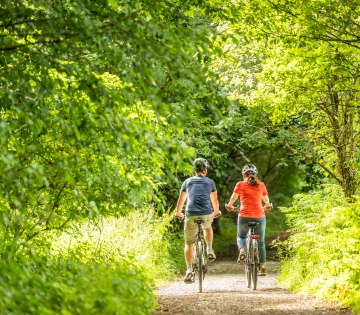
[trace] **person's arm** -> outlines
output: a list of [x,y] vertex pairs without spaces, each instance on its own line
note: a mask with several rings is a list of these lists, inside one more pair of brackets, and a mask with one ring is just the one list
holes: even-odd
[[227,209],[228,211],[232,211],[234,208],[233,204],[237,199],[239,195],[237,193],[233,192],[233,193],[228,204],[227,205]]
[[268,195],[264,195],[262,198],[262,199],[265,204],[264,209],[267,210],[271,210],[272,207],[271,207]]
[[210,197],[214,211],[214,213],[213,213],[215,218],[221,215],[221,212],[219,210],[219,204],[217,195],[217,191],[215,191],[210,193]]
[[181,218],[179,219],[184,219],[185,216],[183,212],[182,214],[182,209],[186,200],[187,196],[187,193],[183,191],[181,191],[179,195],[178,201],[177,202],[176,213],[176,217]]

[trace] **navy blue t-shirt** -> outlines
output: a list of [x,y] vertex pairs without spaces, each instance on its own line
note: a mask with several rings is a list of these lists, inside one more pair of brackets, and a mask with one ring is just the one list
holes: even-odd
[[205,176],[194,176],[185,180],[181,188],[181,192],[187,192],[187,202],[185,210],[185,216],[203,215],[212,214],[213,211],[210,197],[210,193],[216,191],[216,187],[213,180]]

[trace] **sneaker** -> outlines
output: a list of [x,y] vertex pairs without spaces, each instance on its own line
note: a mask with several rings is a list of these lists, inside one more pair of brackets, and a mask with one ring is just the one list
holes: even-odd
[[186,272],[184,279],[183,279],[185,283],[191,283],[193,279],[193,274],[192,270],[188,269]]
[[258,274],[258,276],[266,276],[266,271],[265,264],[260,264]]
[[216,256],[213,249],[209,250],[207,252],[207,257],[210,262],[215,260],[216,258]]
[[241,248],[239,251],[238,260],[237,258],[237,263],[243,262],[245,260],[246,254],[245,248]]

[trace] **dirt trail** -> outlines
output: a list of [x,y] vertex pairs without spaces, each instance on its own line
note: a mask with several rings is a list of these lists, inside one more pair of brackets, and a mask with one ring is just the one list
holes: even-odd
[[203,286],[203,293],[197,293],[197,288],[196,284],[184,284],[181,279],[177,281],[161,287],[156,292],[158,299],[158,307],[153,315],[168,314],[195,314],[199,315],[204,314],[220,314],[224,315],[243,314],[293,314],[297,315],[302,314],[307,315],[330,314],[354,314],[349,309],[341,307],[341,305],[335,303],[320,301],[309,296],[294,294],[278,285],[276,281],[276,274],[279,264],[276,262],[267,262],[267,269],[268,275],[264,277],[259,277],[258,284],[258,289],[254,291],[245,287],[245,279],[242,266],[233,261],[220,261],[218,260],[213,263],[209,264],[209,271],[205,279]]

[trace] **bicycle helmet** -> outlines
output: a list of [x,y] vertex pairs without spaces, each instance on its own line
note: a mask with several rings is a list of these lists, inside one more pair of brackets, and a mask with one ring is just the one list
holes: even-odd
[[255,165],[251,164],[248,164],[244,166],[242,170],[242,174],[252,174],[256,175],[258,171]]
[[209,164],[207,160],[203,158],[198,158],[194,160],[193,165],[195,170],[198,171],[203,171],[206,167],[207,169],[209,168]]

